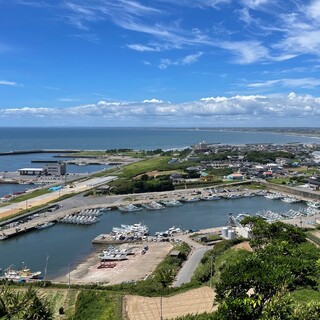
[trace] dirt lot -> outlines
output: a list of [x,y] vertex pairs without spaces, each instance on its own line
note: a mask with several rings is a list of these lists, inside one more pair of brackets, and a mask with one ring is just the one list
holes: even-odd
[[160,297],[148,298],[150,297],[133,296],[129,295],[125,297],[125,310],[128,320],[156,320],[160,319],[162,308],[162,319],[173,319],[177,317],[189,314],[198,314],[206,312],[211,312],[216,310],[217,306],[214,306],[215,294],[214,290],[213,290],[208,287],[202,287],[202,288],[191,290],[187,292],[170,297],[166,297],[162,298],[162,304]]
[[[102,246],[100,251],[96,252],[88,257],[86,261],[78,265],[76,269],[70,272],[70,281],[74,284],[88,284],[92,283],[117,284],[127,281],[135,281],[143,279],[146,275],[150,275],[172,248],[172,244],[164,242],[149,242],[147,243],[134,245],[135,249],[134,250],[136,254],[128,256],[128,260],[120,261],[116,261],[116,266],[113,268],[104,268],[100,269],[96,268],[100,265],[98,254],[105,248]],[[65,275],[54,280],[57,282],[68,283],[68,275]],[[149,245],[149,249],[146,254],[142,255],[141,250],[145,245]]]

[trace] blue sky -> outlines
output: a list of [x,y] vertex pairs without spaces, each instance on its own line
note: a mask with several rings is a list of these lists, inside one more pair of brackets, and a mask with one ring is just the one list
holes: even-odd
[[157,0],[150,1],[116,0],[0,0],[0,126],[225,126],[318,126],[320,113],[320,0],[305,1],[289,0]]

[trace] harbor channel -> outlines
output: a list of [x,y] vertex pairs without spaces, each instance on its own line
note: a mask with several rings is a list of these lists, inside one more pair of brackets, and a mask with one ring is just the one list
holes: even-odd
[[[286,203],[279,200],[270,200],[260,196],[234,199],[223,199],[215,201],[207,201],[189,202],[177,207],[168,207],[162,210],[149,211],[144,209],[140,211],[123,213],[118,210],[105,211],[101,216],[98,223],[87,225],[64,224],[56,223],[53,227],[20,234],[19,236],[0,241],[0,267],[3,269],[13,264],[18,267],[24,262],[33,270],[44,270],[47,261],[47,279],[54,279],[66,273],[85,261],[91,256],[102,251],[106,246],[93,245],[92,240],[98,235],[110,232],[113,227],[123,224],[131,224],[140,223],[148,225],[151,235],[174,226],[184,229],[203,229],[227,225],[228,213],[245,213],[253,215],[264,210],[271,210],[275,212],[283,212],[291,209],[296,210],[306,207],[305,203]],[[115,207],[120,199],[114,199],[115,202],[107,205]],[[97,207],[97,199],[91,198],[92,203],[96,202]],[[83,199],[78,197],[78,201],[84,201]],[[309,217],[310,223],[313,217]],[[59,211],[67,208],[62,207]],[[79,203],[76,208],[79,209]]]

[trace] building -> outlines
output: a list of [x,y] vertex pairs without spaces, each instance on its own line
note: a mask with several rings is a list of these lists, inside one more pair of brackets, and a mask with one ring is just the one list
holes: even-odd
[[22,175],[42,175],[44,173],[44,169],[40,168],[21,168],[23,169],[18,169],[19,174]]
[[52,175],[56,176],[65,175],[66,173],[66,164],[63,162],[58,162],[56,163],[50,163],[45,165],[43,170],[45,175]]
[[320,188],[320,176],[316,176],[318,177],[310,177],[308,181],[310,188],[312,188],[314,190],[319,190]]
[[244,176],[242,174],[238,173],[235,173],[231,174],[225,177],[226,179],[231,180],[235,180],[239,181],[240,180],[244,180]]

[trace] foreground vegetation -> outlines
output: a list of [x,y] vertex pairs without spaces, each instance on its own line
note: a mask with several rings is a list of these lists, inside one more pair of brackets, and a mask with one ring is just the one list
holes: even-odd
[[[232,250],[227,243],[221,242],[220,247],[213,250],[203,257],[201,263],[194,276],[194,281],[207,281],[212,280],[216,290],[219,307],[217,312],[212,314],[192,315],[179,318],[179,320],[229,320],[239,319],[248,320],[259,319],[263,320],[276,319],[283,320],[290,319],[299,320],[320,319],[319,286],[320,264],[320,253],[318,248],[306,241],[306,234],[296,227],[279,222],[269,224],[260,218],[248,217],[242,222],[251,226],[253,231],[253,236],[250,242],[253,252],[241,250]],[[213,257],[214,266],[213,271],[210,271],[210,257]],[[218,256],[216,250],[224,252]],[[213,279],[210,279],[210,273],[213,273]]]
[[[160,296],[169,295],[203,285],[209,285],[215,288],[219,305],[217,311],[211,314],[191,315],[178,318],[180,320],[251,320],[255,319],[266,320],[272,319],[276,320],[302,320],[309,319],[314,320],[320,318],[319,287],[320,263],[320,254],[319,249],[307,241],[305,232],[294,226],[278,222],[270,224],[257,217],[248,217],[243,220],[244,224],[252,226],[252,238],[250,242],[251,252],[240,248],[248,248],[248,244],[235,245],[241,243],[245,239],[229,240],[222,240],[204,255],[190,283],[178,288],[171,288],[172,283],[181,265],[190,251],[190,247],[186,243],[176,244],[173,249],[179,251],[181,255],[175,256],[168,255],[158,266],[152,275],[143,281],[104,287],[97,286],[79,287],[77,298],[73,300],[74,312],[65,313],[65,319],[72,320],[93,319],[97,320],[122,319],[122,298],[124,294],[134,294],[146,296]],[[50,313],[45,317],[39,319],[52,319]]]

